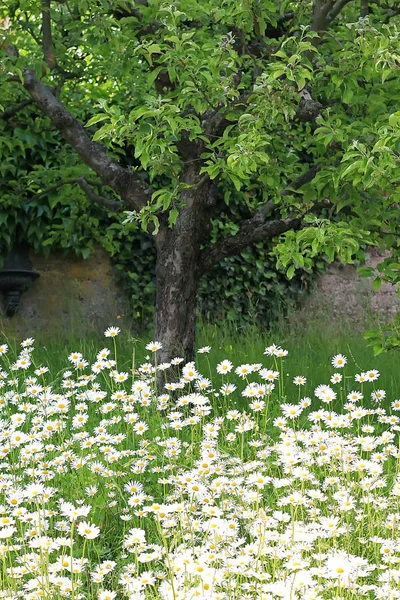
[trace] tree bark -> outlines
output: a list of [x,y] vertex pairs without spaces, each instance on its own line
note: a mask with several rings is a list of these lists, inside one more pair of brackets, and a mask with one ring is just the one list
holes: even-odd
[[[201,245],[210,230],[210,211],[214,202],[212,182],[208,180],[182,192],[180,200],[184,205],[180,212],[175,225],[171,228],[162,220],[156,239],[157,256],[156,269],[156,290],[155,339],[162,342],[163,347],[158,356],[163,363],[175,357],[184,357],[187,361],[192,359],[194,355],[196,320],[196,299],[199,280],[201,276]],[[184,178],[187,183],[199,179],[194,167],[192,172],[187,172]]]
[[169,361],[176,356],[191,360],[194,354],[196,319],[196,300],[199,277],[198,269],[199,251],[199,245],[191,243],[190,227],[184,232],[178,233],[174,228],[169,231],[163,243],[157,245],[156,286],[155,340],[162,341],[163,346],[158,358],[163,362]]

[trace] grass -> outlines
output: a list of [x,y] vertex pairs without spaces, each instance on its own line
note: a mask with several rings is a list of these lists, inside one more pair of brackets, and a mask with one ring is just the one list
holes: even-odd
[[[395,598],[398,585],[397,557],[400,544],[398,525],[400,488],[399,422],[393,401],[400,396],[397,353],[373,356],[365,341],[348,327],[313,322],[305,329],[285,324],[271,332],[260,332],[257,326],[245,329],[199,325],[197,347],[211,345],[211,353],[197,355],[198,372],[214,383],[202,391],[204,404],[198,402],[197,374],[183,368],[186,381],[182,390],[174,389],[164,401],[151,373],[132,376],[130,368],[147,360],[143,342],[122,333],[115,341],[104,338],[36,341],[30,368],[9,369],[19,345],[10,342],[10,352],[0,357],[9,374],[3,376],[4,387],[0,390],[0,558],[0,598],[35,600],[115,600],[275,600],[335,600]],[[282,373],[273,391],[262,397],[266,404],[259,413],[240,392],[252,381],[261,381],[257,372],[242,378],[232,373],[216,377],[216,365],[227,358],[235,365],[257,363]],[[109,346],[111,358],[116,342],[119,373],[127,371],[127,380],[120,383],[107,367],[90,381],[80,378],[80,373],[91,373],[90,366],[78,372],[66,357],[76,350],[92,363],[99,349]],[[348,357],[343,384],[330,384],[332,356],[341,353]],[[330,403],[313,393],[318,384],[332,385],[338,398]],[[357,384],[353,375],[376,368],[381,374],[375,383]],[[274,342],[289,351],[284,361],[263,353]],[[365,400],[346,407],[348,391],[361,389]],[[220,393],[221,382],[237,384],[237,390],[226,398]],[[388,396],[380,403],[371,402],[370,391],[383,388]],[[50,367],[32,383],[26,380],[40,366]],[[306,386],[295,386],[293,376],[305,375]],[[310,417],[322,408],[327,412],[320,422]],[[48,397],[34,385],[51,386]],[[144,392],[131,389],[142,380]],[[352,423],[346,420],[348,413],[354,414]],[[367,409],[357,415],[360,404]]]
[[[360,371],[375,368],[381,371],[381,384],[392,397],[400,396],[400,380],[396,377],[400,351],[394,351],[374,357],[372,350],[359,330],[353,333],[350,322],[328,322],[312,319],[306,328],[303,323],[297,326],[293,318],[267,331],[263,330],[257,324],[237,327],[231,324],[217,325],[210,325],[200,322],[197,331],[196,348],[208,345],[212,346],[208,357],[212,370],[223,357],[231,360],[234,364],[259,362],[266,346],[275,343],[288,349],[290,360],[286,363],[287,373],[290,377],[301,374],[307,377],[310,385],[315,387],[326,379],[326,372],[332,356],[339,353],[347,354],[348,358]],[[55,338],[36,336],[36,361],[48,366],[53,375],[65,369],[65,361],[69,353],[78,350],[89,359],[93,359],[98,349],[105,345],[104,336],[101,334],[82,339],[74,335],[60,342],[59,337]],[[118,339],[120,369],[131,369],[133,360],[136,364],[143,363],[148,352],[144,349],[145,343],[151,339],[152,335],[150,331],[145,334],[131,334],[123,332]],[[16,340],[6,340],[17,351],[18,345]]]

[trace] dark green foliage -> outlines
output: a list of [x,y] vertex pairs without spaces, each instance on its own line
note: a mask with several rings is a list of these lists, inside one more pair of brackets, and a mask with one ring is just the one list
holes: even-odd
[[[319,260],[362,261],[365,247],[381,244],[398,252],[400,114],[398,110],[400,53],[399,16],[390,3],[371,3],[368,16],[358,2],[237,0],[121,1],[73,0],[50,3],[48,15],[39,1],[11,0],[0,7],[2,29],[0,85],[0,252],[17,238],[26,240],[35,248],[62,248],[85,257],[97,241],[109,252],[132,292],[133,311],[143,316],[152,305],[154,286],[154,240],[145,241],[138,228],[154,235],[158,250],[173,266],[175,255],[192,240],[188,272],[195,274],[195,259],[200,257],[210,274],[201,284],[200,309],[212,319],[220,317],[232,319],[256,312],[267,322],[271,311],[296,295]],[[159,296],[172,303],[173,273],[158,278]],[[120,204],[120,213],[108,213],[97,199]],[[94,202],[82,190],[82,176],[88,181],[97,198]],[[378,278],[399,281],[388,264]],[[182,289],[188,282],[177,267],[175,275]],[[160,302],[158,325],[165,320],[166,307]],[[169,330],[190,320],[180,317]],[[290,288],[275,267],[293,282]],[[202,243],[210,251],[201,253]]]
[[[45,130],[39,114],[28,107],[12,119],[0,121],[3,142],[8,138],[10,143],[3,143],[0,188],[0,259],[4,257],[14,242],[26,241],[37,252],[65,251],[87,259],[95,242],[99,244],[112,256],[117,278],[129,294],[134,322],[140,327],[149,323],[154,314],[156,253],[153,239],[141,231],[139,224],[122,224],[123,216],[91,202],[74,180],[81,176],[91,176],[56,131]],[[198,311],[210,324],[224,318],[233,323],[251,322],[255,317],[265,326],[279,317],[306,292],[313,276],[323,266],[322,262],[315,263],[311,272],[299,270],[290,282],[284,273],[276,270],[276,257],[272,256],[273,242],[265,241],[243,251],[237,256],[226,259],[210,271],[200,282]],[[222,214],[221,219],[214,219],[211,240],[234,234],[241,219],[250,216],[249,204],[240,204],[240,199],[231,205],[231,215]],[[70,179],[73,183],[60,185]],[[101,191],[106,196],[107,189]]]

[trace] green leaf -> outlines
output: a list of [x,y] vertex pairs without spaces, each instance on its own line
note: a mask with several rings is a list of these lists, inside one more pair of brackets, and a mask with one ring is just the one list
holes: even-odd
[[380,290],[382,283],[382,279],[380,277],[376,277],[373,282],[373,286],[375,291],[378,292]]
[[240,191],[241,187],[241,181],[237,176],[232,173],[228,173],[229,178],[230,178],[233,183],[236,190],[239,191]]
[[92,138],[94,142],[102,139],[104,138],[114,130],[114,125],[110,123],[110,124],[105,125],[95,132],[95,133]]
[[90,126],[102,121],[106,120],[110,118],[110,115],[102,113],[99,114],[94,116],[86,123],[85,127],[90,127]]
[[153,84],[155,80],[158,77],[159,73],[165,68],[162,66],[160,66],[156,68],[152,70],[151,70],[147,77],[147,80],[149,85]]
[[290,281],[292,279],[295,273],[295,267],[296,266],[292,265],[287,269],[286,276]]
[[375,272],[373,267],[365,266],[366,267],[361,267],[357,269],[357,273],[362,277],[370,277],[374,275],[374,271]]
[[161,53],[161,48],[159,44],[152,43],[154,44],[150,44],[146,49],[149,54],[160,53]]
[[286,73],[286,69],[282,68],[277,68],[279,69],[276,69],[270,74],[269,79],[272,80],[272,81],[277,79]]
[[385,349],[383,345],[381,344],[376,344],[374,345],[373,346],[373,350],[374,356],[376,356],[382,353]]
[[168,220],[169,225],[170,229],[173,225],[175,225],[177,218],[179,214],[179,210],[175,208],[174,208],[169,211]]
[[379,331],[375,330],[367,330],[363,335],[364,338],[367,339],[374,339],[378,338],[380,334]]

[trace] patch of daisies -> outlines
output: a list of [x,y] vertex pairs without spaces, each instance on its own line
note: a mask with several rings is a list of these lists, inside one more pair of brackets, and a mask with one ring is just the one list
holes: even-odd
[[[329,382],[306,394],[307,379],[300,374],[292,380],[298,391],[288,396],[282,366],[288,352],[276,345],[266,347],[262,363],[234,365],[225,358],[216,366],[216,376],[203,376],[195,363],[176,358],[169,363],[157,363],[158,341],[145,346],[154,356],[137,369],[119,370],[115,349],[102,348],[92,362],[76,351],[68,356],[69,365],[59,379],[52,380],[48,367],[35,364],[33,339],[28,338],[13,361],[5,343],[0,349],[0,599],[143,600],[231,600],[400,598],[399,421],[400,400],[391,399],[378,387],[379,373],[375,370],[350,374],[345,355],[333,356]],[[108,328],[106,338],[116,338],[119,328]],[[167,377],[171,367],[180,377]],[[207,354],[211,347],[205,346],[197,352]]]

